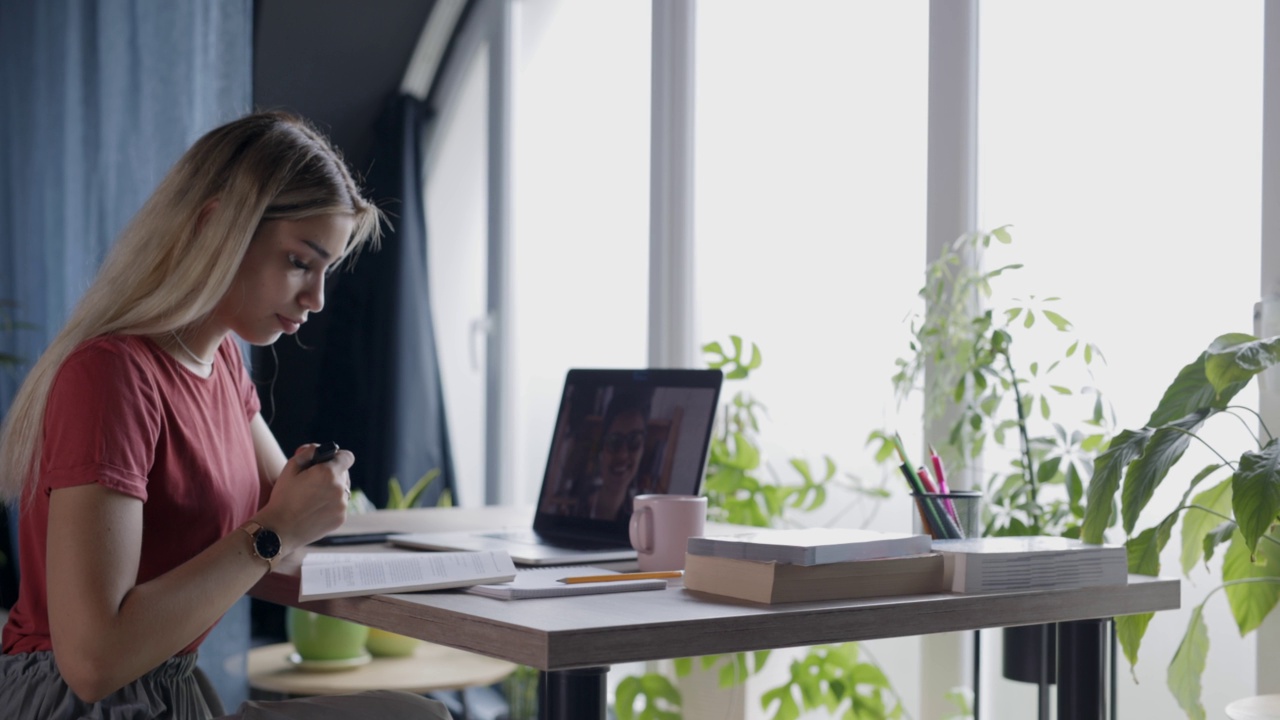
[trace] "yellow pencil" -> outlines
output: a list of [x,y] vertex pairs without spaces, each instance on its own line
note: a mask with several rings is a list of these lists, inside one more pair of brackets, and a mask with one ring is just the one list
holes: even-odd
[[617,573],[618,574],[583,576],[574,576],[562,578],[558,581],[567,584],[624,581],[653,579],[676,578],[682,577],[682,571],[657,571],[651,572]]

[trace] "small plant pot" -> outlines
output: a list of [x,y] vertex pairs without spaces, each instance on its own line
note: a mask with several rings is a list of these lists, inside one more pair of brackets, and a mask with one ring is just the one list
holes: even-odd
[[1042,653],[1042,630],[1045,626],[1039,625],[1011,627],[1003,629],[1003,663],[1002,674],[1006,679],[1035,684],[1040,682],[1041,675],[1040,671],[1042,659],[1047,658],[1048,671],[1047,676],[1049,684],[1054,684],[1056,677],[1056,626],[1051,624],[1047,626],[1048,646]]
[[422,641],[415,638],[371,627],[366,642],[366,647],[370,654],[376,657],[407,657],[413,654]]

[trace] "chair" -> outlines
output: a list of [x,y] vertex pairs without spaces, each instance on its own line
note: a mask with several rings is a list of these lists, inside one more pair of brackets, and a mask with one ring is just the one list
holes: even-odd
[[1270,694],[1250,697],[1234,701],[1227,706],[1225,710],[1226,716],[1232,720],[1280,720],[1280,694]]

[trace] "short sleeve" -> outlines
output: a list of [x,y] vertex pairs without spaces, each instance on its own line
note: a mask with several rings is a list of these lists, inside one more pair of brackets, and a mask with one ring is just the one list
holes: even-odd
[[39,486],[45,491],[94,483],[145,501],[147,497],[147,475],[155,460],[155,450],[161,430],[162,410],[156,386],[142,362],[119,346],[103,342],[91,342],[72,353],[58,370],[49,394],[44,417]]
[[261,411],[261,402],[254,384],[245,366],[242,354],[238,345],[232,337],[228,336],[220,348],[220,352],[225,358],[227,367],[231,374],[247,419],[251,419]]

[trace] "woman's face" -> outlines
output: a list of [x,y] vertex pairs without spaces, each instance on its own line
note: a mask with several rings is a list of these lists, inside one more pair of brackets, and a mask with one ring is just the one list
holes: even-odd
[[644,448],[645,430],[645,419],[639,411],[631,411],[615,417],[604,435],[600,457],[600,472],[606,487],[630,483],[636,474]]
[[340,260],[354,229],[354,219],[351,215],[330,214],[314,216],[298,220],[269,220],[262,223],[255,234],[228,291],[215,308],[213,317],[252,345],[270,345],[282,334],[294,334],[311,314],[323,310],[326,271]]

